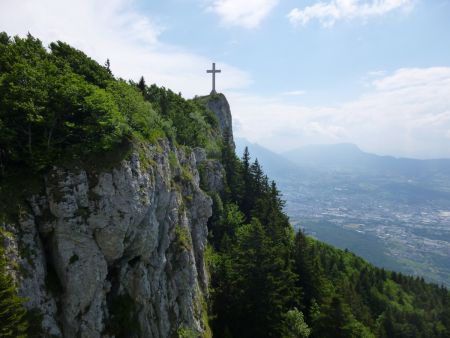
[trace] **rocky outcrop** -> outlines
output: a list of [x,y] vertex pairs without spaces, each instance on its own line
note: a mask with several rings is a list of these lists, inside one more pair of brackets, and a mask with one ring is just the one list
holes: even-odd
[[232,117],[230,107],[228,102],[226,98],[223,94],[211,94],[208,98],[206,105],[210,110],[214,112],[216,116],[219,123],[219,127],[220,131],[222,137],[227,140],[234,150],[235,149],[235,145],[233,137],[232,122]]
[[222,192],[224,188],[225,176],[225,171],[222,164],[219,160],[215,159],[208,159],[205,150],[202,148],[193,148],[197,161],[197,165],[200,173],[201,178],[200,185],[202,189],[208,192]]
[[208,283],[204,254],[207,237],[207,221],[211,214],[211,199],[200,187],[199,167],[206,166],[211,189],[221,189],[223,170],[219,163],[209,161],[201,150],[189,151],[172,146],[165,140],[156,145],[142,146],[113,170],[97,173],[82,170],[76,171],[53,168],[45,180],[45,193],[30,198],[30,210],[22,212],[17,225],[3,224],[9,230],[9,254],[20,267],[16,272],[20,295],[29,299],[27,306],[37,314],[43,329],[42,336],[75,337],[172,337],[181,328],[187,328],[201,334],[207,330],[207,323],[202,319]]

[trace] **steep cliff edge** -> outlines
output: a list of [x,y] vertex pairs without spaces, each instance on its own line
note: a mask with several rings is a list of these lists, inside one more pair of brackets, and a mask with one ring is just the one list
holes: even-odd
[[[43,331],[36,336],[79,337],[174,337],[181,329],[207,336],[209,331],[206,310],[208,275],[205,266],[205,250],[207,239],[207,222],[212,213],[212,200],[200,187],[200,166],[202,175],[202,187],[211,192],[222,189],[224,174],[220,161],[208,158],[205,149],[176,146],[164,138],[152,145],[135,145],[129,155],[111,170],[96,172],[83,168],[77,170],[54,167],[45,175],[43,192],[29,197],[27,201],[30,207],[19,211],[18,223],[3,222],[4,239],[11,262],[15,262],[15,274],[20,295],[29,299],[25,306],[35,314]],[[222,125],[231,127],[231,116],[228,104],[223,94],[220,101],[210,106]]]
[[222,137],[235,149],[234,136],[233,138],[232,121],[231,112],[229,104],[226,98],[223,94],[220,93],[202,97],[199,100],[203,101],[207,108],[214,112],[217,118],[219,125],[219,130]]

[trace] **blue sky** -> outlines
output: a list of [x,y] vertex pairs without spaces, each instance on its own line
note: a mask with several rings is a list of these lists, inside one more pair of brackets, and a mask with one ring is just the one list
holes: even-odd
[[305,99],[315,103],[323,103],[321,95],[327,95],[329,100],[343,101],[362,91],[361,82],[368,73],[376,71],[392,71],[398,68],[411,67],[426,67],[450,64],[450,43],[448,43],[450,28],[450,1],[406,1],[414,6],[402,6],[383,15],[359,19],[343,19],[337,22],[331,27],[324,27],[317,20],[301,27],[294,27],[286,17],[293,8],[304,8],[318,1],[310,1],[286,0],[279,3],[257,26],[247,29],[237,22],[231,23],[223,23],[215,12],[206,10],[207,6],[204,1],[168,0],[163,3],[149,2],[141,4],[141,9],[167,29],[161,35],[161,39],[171,44],[183,47],[216,60],[222,60],[250,73],[254,83],[247,89],[263,95],[271,95],[285,92],[302,90],[317,94]]
[[100,62],[110,58],[113,72],[120,77],[137,79],[143,74],[147,80],[180,91],[186,97],[205,94],[210,90],[210,79],[205,71],[214,60],[222,71],[217,80],[218,90],[226,94],[231,104],[236,134],[280,152],[307,144],[349,142],[357,144],[364,150],[380,154],[421,158],[450,157],[450,0],[245,0],[175,0],[155,1],[133,0],[81,0],[77,1],[51,0],[1,0],[0,5],[0,29],[12,34],[24,35],[29,31],[47,43],[60,39],[80,48]]

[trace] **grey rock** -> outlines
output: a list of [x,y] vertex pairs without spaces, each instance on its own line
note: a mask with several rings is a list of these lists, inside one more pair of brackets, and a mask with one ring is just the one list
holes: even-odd
[[214,94],[209,97],[206,104],[209,109],[214,112],[217,118],[219,123],[219,127],[221,134],[221,136],[228,140],[229,143],[232,147],[234,151],[235,145],[233,137],[232,122],[232,117],[230,107],[228,102],[226,98],[223,94]]
[[[134,317],[139,328],[137,337],[171,337],[182,326],[191,328],[201,334],[207,324],[203,322],[201,300],[207,297],[208,277],[205,266],[204,253],[207,241],[207,221],[212,212],[212,200],[200,187],[199,165],[208,167],[208,179],[211,189],[223,188],[223,169],[217,161],[206,159],[205,151],[200,149],[190,152],[172,146],[165,140],[158,145],[148,147],[150,167],[142,165],[138,154],[134,154],[111,171],[94,174],[82,170],[75,172],[54,167],[45,179],[45,195],[30,197],[31,210],[22,217],[8,245],[25,272],[16,271],[20,295],[29,298],[26,307],[38,309],[43,316],[42,327],[45,335],[65,337],[114,337],[108,328],[113,320],[113,300],[123,296],[132,300]],[[175,155],[178,164],[171,168],[170,153]],[[17,247],[26,248],[27,257],[22,257]],[[51,291],[48,283],[49,277],[57,287]]]
[[207,159],[207,157],[205,149],[199,147],[195,147],[193,150],[197,166],[201,163]]
[[225,172],[223,167],[219,160],[206,160],[201,164],[202,178],[202,186],[208,191],[215,192],[219,192],[223,191],[224,185]]

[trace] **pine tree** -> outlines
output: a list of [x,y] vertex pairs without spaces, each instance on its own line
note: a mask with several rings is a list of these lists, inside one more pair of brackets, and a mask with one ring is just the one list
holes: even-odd
[[251,187],[252,195],[256,197],[257,198],[261,197],[261,196],[265,189],[265,183],[262,169],[257,158],[254,162],[250,167],[250,173],[252,186]]
[[242,198],[242,170],[241,163],[238,157],[236,156],[235,151],[230,142],[231,136],[227,129],[224,134],[224,143],[222,149],[222,162],[224,166],[225,172],[225,178],[226,182],[224,196],[225,200],[236,204],[240,202]]
[[26,332],[28,324],[25,318],[26,310],[23,306],[25,300],[17,296],[16,289],[12,278],[7,271],[7,263],[3,251],[0,249],[0,337],[26,337],[25,331]]
[[339,296],[335,296],[332,300],[330,305],[323,314],[319,326],[315,331],[313,328],[314,337],[328,338],[346,338],[353,337],[352,332],[352,323],[354,320],[352,315],[349,309],[343,300]]
[[253,184],[251,172],[250,167],[250,155],[247,147],[245,147],[244,153],[242,159],[242,170],[243,188],[243,192],[242,201],[240,204],[242,210],[246,217],[246,221],[249,222],[251,218],[251,212],[253,208],[254,199],[253,190]]
[[137,86],[142,93],[145,94],[146,89],[146,85],[145,80],[143,76],[142,75],[139,81]]

